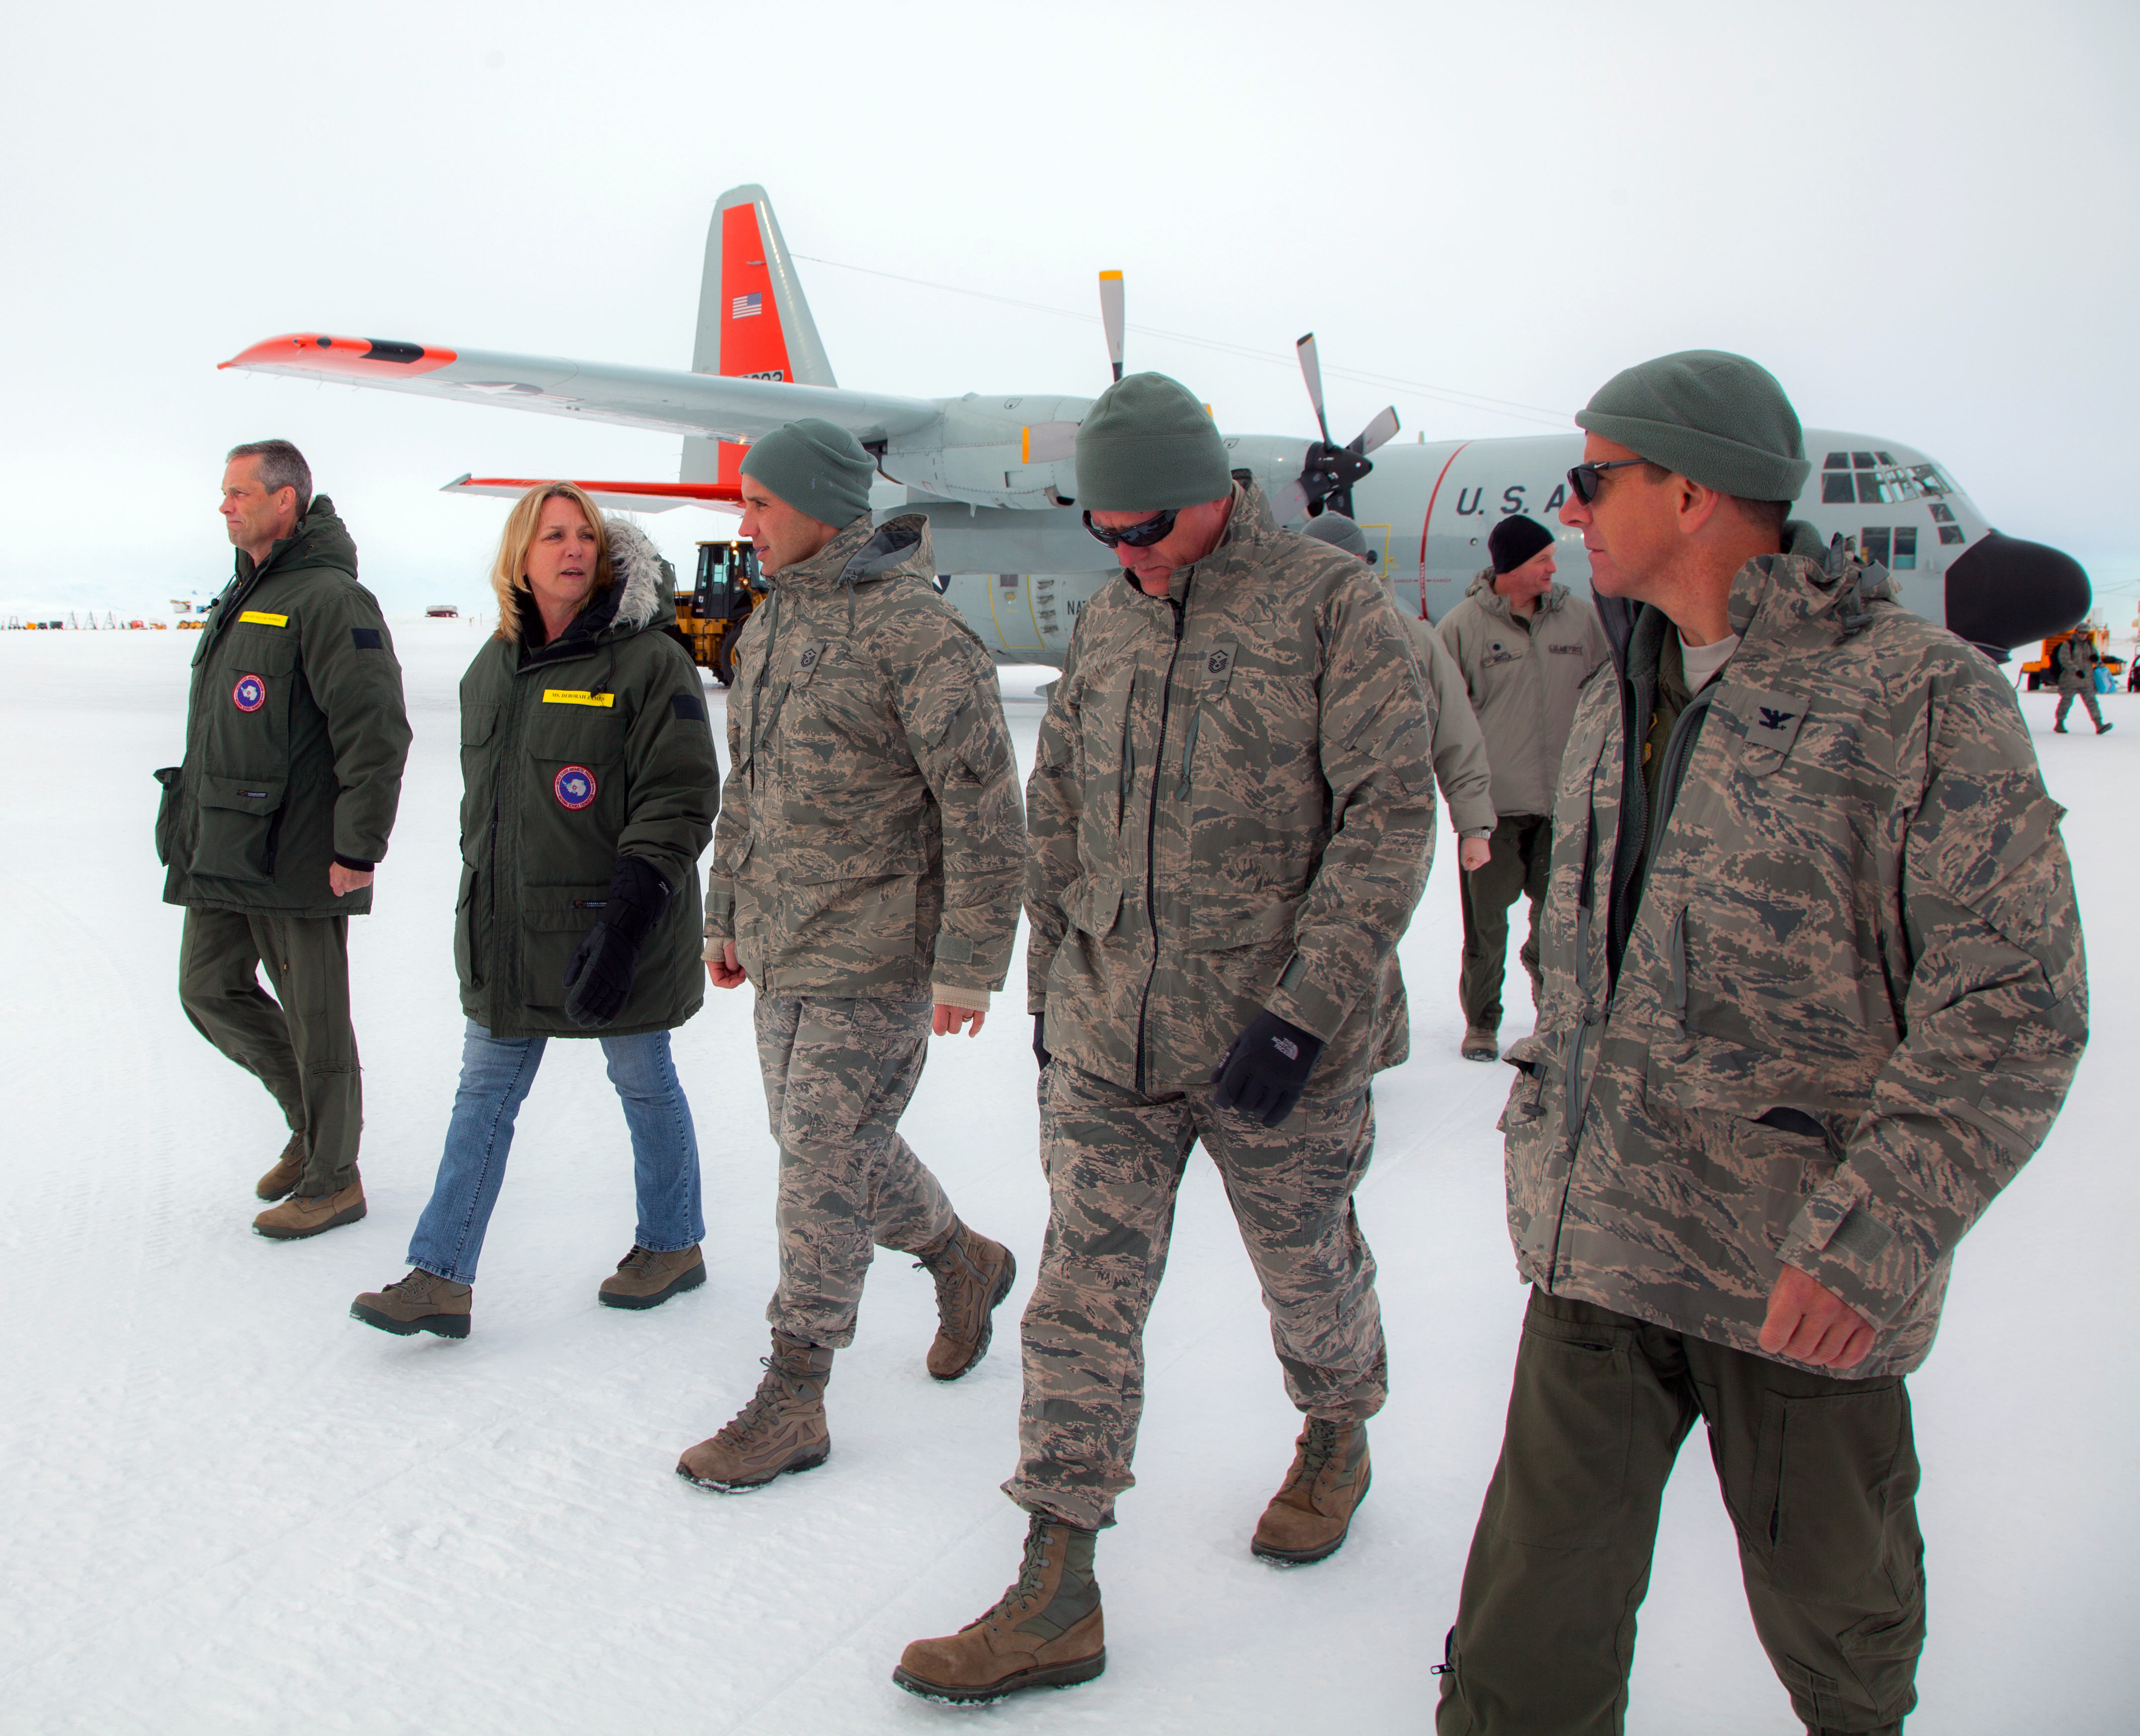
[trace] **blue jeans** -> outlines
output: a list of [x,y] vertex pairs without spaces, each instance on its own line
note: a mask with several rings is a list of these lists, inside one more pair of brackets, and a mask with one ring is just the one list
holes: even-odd
[[[460,1080],[434,1192],[417,1225],[407,1254],[410,1266],[457,1282],[473,1283],[487,1226],[502,1184],[518,1112],[528,1095],[549,1040],[542,1037],[500,1041],[471,1020],[466,1027]],[[610,1078],[621,1101],[633,1149],[638,1214],[636,1243],[653,1252],[676,1252],[703,1240],[699,1159],[693,1121],[672,1062],[668,1031],[601,1038]]]

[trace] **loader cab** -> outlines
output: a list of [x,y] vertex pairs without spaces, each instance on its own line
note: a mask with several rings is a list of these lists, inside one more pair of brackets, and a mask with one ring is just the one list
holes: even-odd
[[695,662],[712,670],[716,680],[724,687],[733,682],[734,641],[765,592],[754,550],[746,540],[714,540],[699,542],[695,582],[688,597],[678,600],[678,626],[690,646]]

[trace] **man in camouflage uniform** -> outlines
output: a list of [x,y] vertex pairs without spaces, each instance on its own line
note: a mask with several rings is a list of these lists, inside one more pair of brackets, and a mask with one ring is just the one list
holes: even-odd
[[980,1030],[992,992],[1002,986],[1015,932],[1023,833],[1016,770],[991,660],[936,589],[927,521],[915,514],[873,525],[867,506],[872,463],[851,433],[818,419],[803,419],[753,444],[742,466],[745,518],[772,595],[740,638],[726,714],[730,763],[706,898],[706,963],[717,987],[756,983],[755,1025],[772,1130],[779,1147],[780,1281],[770,1306],[773,1349],[755,1398],[715,1436],[685,1453],[678,1471],[702,1487],[735,1491],[821,1464],[830,1452],[822,1397],[834,1351],[850,1344],[873,1243],[913,1253],[937,1280],[940,1328],[925,1360],[935,1379],[955,1380],[980,1360],[1017,1268],[1009,1249],[962,1224],[939,1183],[896,1129],[922,1072],[929,1035]]
[[2067,733],[2066,719],[2076,697],[2081,698],[2098,735],[2113,727],[2103,720],[2096,693],[2095,675],[2100,660],[2091,635],[2084,628],[2075,630],[2056,646],[2054,655],[2059,696],[2054,718],[2054,733]]
[[1509,1051],[1519,1074],[1504,1112],[1510,1233],[1530,1295],[1502,1449],[1474,1539],[1441,1682],[1441,1735],[1618,1732],[1664,1483],[1695,1419],[1706,1422],[1758,1635],[1809,1732],[1897,1733],[1912,1705],[1926,1608],[1905,1376],[1929,1351],[1957,1243],[2049,1132],[2086,1040],[2086,975],[2069,865],[2011,689],[1980,652],[1892,601],[1884,580],[1784,518],[1808,474],[1799,419],[1774,378],[1744,357],[1694,351],[1617,375],[1576,419],[1590,434],[1563,519],[1583,529],[1615,667],[1583,694],[1560,778],[1543,938],[1546,988],[1538,1031]]
[[1465,1059],[1490,1063],[1498,1057],[1509,910],[1519,897],[1529,900],[1529,930],[1518,955],[1530,979],[1534,1003],[1539,995],[1539,923],[1553,840],[1550,812],[1561,759],[1582,686],[1608,658],[1605,638],[1593,606],[1557,582],[1551,534],[1534,519],[1515,513],[1498,522],[1487,540],[1491,562],[1437,625],[1439,635],[1463,676],[1469,699],[1485,736],[1496,815],[1488,863],[1459,883],[1465,939],[1458,984],[1467,1028],[1460,1052]]
[[1040,737],[1029,787],[1028,998],[1043,1071],[1041,1138],[1052,1206],[1038,1280],[1024,1317],[1020,1462],[1005,1491],[1031,1515],[1022,1577],[994,1609],[959,1635],[910,1645],[894,1679],[920,1694],[967,1701],[1097,1676],[1106,1661],[1092,1546],[1127,1488],[1143,1386],[1141,1332],[1166,1263],[1176,1194],[1192,1146],[1200,1140],[1222,1177],[1263,1292],[1288,1394],[1306,1418],[1291,1469],[1255,1530],[1254,1552],[1280,1562],[1316,1562],[1338,1548],[1370,1479],[1365,1425],[1386,1398],[1385,1355],[1371,1256],[1352,1205],[1372,1151],[1372,1073],[1404,1057],[1403,992],[1393,953],[1424,882],[1433,838],[1432,706],[1384,587],[1353,558],[1281,531],[1248,473],[1230,473],[1225,449],[1200,402],[1171,379],[1139,374],[1113,385],[1088,411],[1077,441],[1077,494],[1126,570],[1082,611]]

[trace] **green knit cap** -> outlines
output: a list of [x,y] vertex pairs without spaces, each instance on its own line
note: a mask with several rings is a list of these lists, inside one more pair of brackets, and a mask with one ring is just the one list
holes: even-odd
[[1579,426],[1706,487],[1743,499],[1795,501],[1809,473],[1799,419],[1776,378],[1749,358],[1726,352],[1691,350],[1660,357],[1620,372],[1599,390],[1575,419]]
[[1091,511],[1154,511],[1188,507],[1225,498],[1232,487],[1230,456],[1205,407],[1179,382],[1160,373],[1129,375],[1110,386],[1092,405],[1078,429],[1075,446],[1077,504]]
[[837,530],[869,512],[869,491],[876,465],[852,433],[822,419],[808,416],[788,424],[751,444],[740,465],[741,475],[756,479],[783,503]]

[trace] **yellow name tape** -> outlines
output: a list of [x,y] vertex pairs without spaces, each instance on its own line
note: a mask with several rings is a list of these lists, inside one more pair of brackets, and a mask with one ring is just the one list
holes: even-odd
[[241,612],[238,620],[241,624],[253,624],[268,625],[279,628],[287,626],[288,617],[285,615],[253,611]]
[[542,703],[583,705],[603,708],[613,708],[615,695],[611,693],[592,693],[584,690],[545,689],[542,695]]

